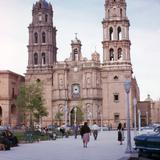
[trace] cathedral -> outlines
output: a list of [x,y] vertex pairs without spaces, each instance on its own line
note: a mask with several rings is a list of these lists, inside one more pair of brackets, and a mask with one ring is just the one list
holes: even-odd
[[133,98],[136,97],[139,101],[139,89],[136,80],[132,75],[133,74],[130,51],[131,42],[129,38],[129,31],[130,23],[126,13],[126,9],[127,5],[125,0],[105,0],[104,18],[102,22],[103,32],[103,38],[102,42],[103,52],[103,62],[100,61],[100,54],[95,51],[91,56],[92,58],[89,60],[83,57],[82,52],[82,41],[76,36],[71,42],[71,52],[70,56],[60,63],[57,59],[57,48],[56,39],[57,29],[53,24],[54,21],[52,5],[45,0],[39,0],[33,5],[32,14],[32,21],[28,28],[29,30],[28,59],[28,64],[25,76],[25,80],[26,84],[39,81],[43,82],[45,105],[47,108],[48,116],[43,118],[42,123],[44,125],[50,125],[52,122],[57,123],[56,114],[61,113],[61,121],[71,125],[85,121],[89,121],[91,125],[93,120],[102,125],[110,125],[115,128],[119,122],[125,123],[126,119],[126,94],[124,88],[124,82],[127,78],[132,81],[131,89],[129,94],[131,115],[131,123],[133,123]]

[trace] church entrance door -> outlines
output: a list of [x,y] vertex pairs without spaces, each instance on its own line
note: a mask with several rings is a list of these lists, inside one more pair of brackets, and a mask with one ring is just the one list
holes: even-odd
[[83,114],[82,110],[78,107],[73,107],[73,108],[70,113],[71,126],[73,126],[75,124],[79,124],[83,122],[84,120]]

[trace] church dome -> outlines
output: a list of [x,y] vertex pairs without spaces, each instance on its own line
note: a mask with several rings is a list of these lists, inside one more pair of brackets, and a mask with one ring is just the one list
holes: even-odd
[[77,37],[77,33],[75,39],[70,42],[73,44],[81,44],[81,42]]
[[52,8],[51,4],[49,3],[45,0],[39,0],[39,2],[38,0],[34,6],[34,8],[43,9],[48,9]]
[[153,100],[148,93],[146,100],[145,98],[145,101],[148,101],[153,102]]

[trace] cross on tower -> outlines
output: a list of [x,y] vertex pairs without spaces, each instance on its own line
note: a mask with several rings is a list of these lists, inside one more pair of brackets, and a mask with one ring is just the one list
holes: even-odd
[[77,40],[77,37],[78,33],[75,33],[75,37]]

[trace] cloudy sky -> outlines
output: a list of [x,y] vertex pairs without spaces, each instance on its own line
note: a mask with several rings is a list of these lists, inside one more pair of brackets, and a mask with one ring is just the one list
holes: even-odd
[[[134,75],[136,77],[141,93],[141,100],[144,100],[149,93],[154,100],[160,99],[160,70],[159,72],[160,64],[160,17],[159,19],[160,11],[160,0],[126,0],[128,5],[127,10],[127,14],[131,24],[130,31],[130,37],[132,44],[131,49],[131,53]],[[74,33],[78,33],[78,37],[82,42],[82,47],[83,56],[90,58],[92,52],[96,49],[101,55],[102,60],[102,47],[101,43],[102,39],[102,27],[101,22],[104,16],[104,0],[80,0],[82,1],[74,0],[50,0],[54,9],[54,24],[58,30],[57,34],[58,56],[58,60],[63,60],[69,56],[71,50],[70,43],[73,38],[74,40]],[[0,29],[0,70],[10,70],[17,73],[22,74],[26,72],[26,70],[28,59],[27,51],[28,37],[28,30],[27,28],[32,18],[31,14],[32,6],[36,0],[0,0],[0,22],[1,20]]]

